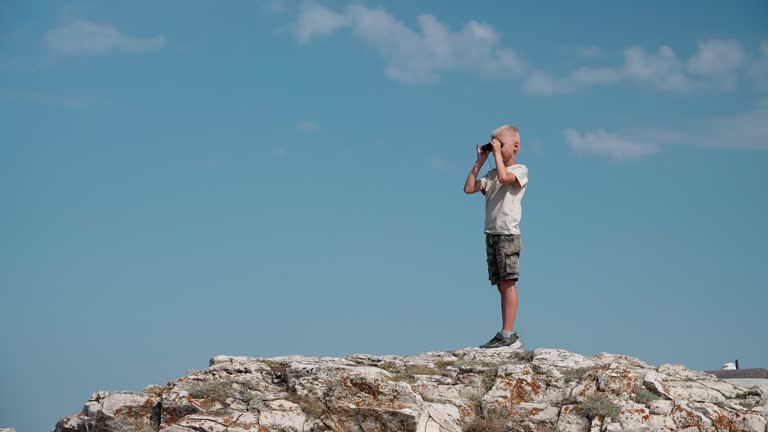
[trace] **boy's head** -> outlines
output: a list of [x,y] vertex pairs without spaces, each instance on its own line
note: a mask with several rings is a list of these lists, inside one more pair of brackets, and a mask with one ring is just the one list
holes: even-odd
[[502,155],[505,162],[510,159],[514,159],[514,157],[517,153],[520,147],[520,138],[518,129],[509,125],[503,125],[493,130],[491,137],[496,139],[503,144],[502,151]]

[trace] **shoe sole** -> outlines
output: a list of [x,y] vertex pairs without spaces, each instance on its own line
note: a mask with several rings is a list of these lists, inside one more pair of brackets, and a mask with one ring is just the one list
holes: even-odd
[[510,345],[489,346],[489,347],[480,346],[479,348],[491,349],[498,348],[504,348],[517,349],[522,347],[523,346],[522,342],[518,339],[516,342]]

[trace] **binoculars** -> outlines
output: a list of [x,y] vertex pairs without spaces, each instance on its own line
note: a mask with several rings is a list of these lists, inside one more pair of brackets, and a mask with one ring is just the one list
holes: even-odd
[[[484,152],[489,152],[493,150],[493,147],[491,143],[490,142],[486,144],[485,144],[479,148]],[[503,145],[505,144],[501,143],[501,147],[505,146]]]

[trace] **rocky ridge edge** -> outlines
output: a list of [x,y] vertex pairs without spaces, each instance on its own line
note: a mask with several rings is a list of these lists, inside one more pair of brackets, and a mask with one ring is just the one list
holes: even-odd
[[515,350],[466,348],[455,351],[427,352],[413,356],[354,354],[341,357],[309,357],[300,355],[263,358],[218,355],[212,359],[207,369],[195,370],[163,386],[150,385],[142,392],[95,392],[79,414],[60,419],[53,432],[158,432],[329,431],[370,432],[401,431],[428,432],[528,431],[533,432],[695,431],[768,432],[768,389],[758,386],[746,388],[723,381],[712,375],[673,364],[651,365],[631,356],[603,352],[590,357],[560,349]]

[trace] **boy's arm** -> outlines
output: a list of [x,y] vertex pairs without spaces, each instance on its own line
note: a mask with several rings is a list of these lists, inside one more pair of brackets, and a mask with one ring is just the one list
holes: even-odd
[[479,144],[476,149],[477,153],[477,157],[476,161],[472,167],[464,185],[464,192],[467,194],[472,194],[478,192],[482,190],[482,183],[476,179],[479,173],[479,172],[486,160],[488,155],[487,153],[480,150]]
[[513,172],[508,172],[504,163],[503,158],[501,154],[501,148],[497,140],[497,144],[493,144],[494,139],[490,142],[492,142],[494,149],[494,155],[497,167],[497,174],[499,182],[503,184],[514,184],[518,187],[521,187],[519,181]]

